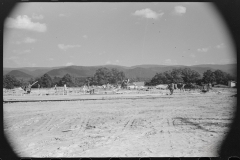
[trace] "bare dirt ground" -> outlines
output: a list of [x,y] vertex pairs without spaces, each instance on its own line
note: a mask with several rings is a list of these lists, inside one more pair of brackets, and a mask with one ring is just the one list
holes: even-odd
[[[237,93],[236,89],[214,89],[213,91],[204,94],[200,94],[196,92],[174,93],[174,95],[151,95],[139,97],[135,95],[130,96],[124,99],[113,98],[109,99],[101,97],[95,100],[63,101],[21,102],[3,104],[4,114],[4,132],[15,151],[20,157],[183,157],[187,156],[196,157],[213,157],[217,156],[217,150],[222,140],[228,131],[232,120],[238,98],[231,96]],[[117,95],[121,97],[125,95]]]

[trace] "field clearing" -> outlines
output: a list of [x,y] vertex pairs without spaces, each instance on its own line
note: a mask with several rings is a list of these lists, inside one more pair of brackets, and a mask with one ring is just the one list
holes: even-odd
[[[232,96],[237,93],[237,89],[227,88],[221,89],[216,87],[208,93],[202,94],[198,92],[189,92],[181,93],[177,91],[172,95],[166,95],[169,91],[158,93],[150,93],[142,91],[141,94],[93,95],[71,96],[4,96],[4,100],[11,102],[23,100],[23,102],[7,103],[3,103],[4,119],[4,131],[13,147],[15,151],[19,156],[40,157],[216,157],[218,148],[221,141],[227,133],[231,124],[237,101],[237,98]],[[43,102],[25,102],[33,99]],[[52,101],[53,99],[58,100],[65,98],[66,101]]]
[[[6,96],[59,96],[64,95],[62,96],[70,95],[68,96],[79,95],[87,95],[91,94],[82,88],[84,87],[76,87],[68,88],[65,92],[63,88],[64,87],[57,87],[59,88],[55,90],[54,88],[41,88],[39,89],[35,88],[31,89],[31,94],[26,94],[24,90],[20,88],[10,89],[6,89],[3,91],[3,95]],[[131,94],[138,93],[136,94],[147,93],[160,93],[167,92],[166,90],[150,89],[146,91],[139,89],[126,90],[126,89],[116,89],[111,88],[107,89],[98,88],[94,88],[94,94],[102,95],[103,94]]]

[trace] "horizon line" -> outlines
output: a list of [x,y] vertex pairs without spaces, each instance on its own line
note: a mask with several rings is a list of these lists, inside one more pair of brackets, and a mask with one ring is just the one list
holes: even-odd
[[65,66],[67,65],[59,66],[54,66],[48,67],[40,66],[36,66],[30,67],[32,66],[18,67],[4,67],[3,65],[3,68],[15,69],[18,68],[47,68],[62,67],[80,66],[86,67],[90,67],[105,66],[114,66],[129,67],[141,66],[145,65],[149,65],[164,66],[191,66],[206,65],[227,65],[236,64],[238,63],[234,63],[220,64],[213,64],[207,63],[205,64],[197,64],[191,65],[175,64],[171,64],[173,65],[167,64],[141,64],[130,66],[126,66],[114,64],[110,64],[96,65],[87,66],[85,65],[86,66],[80,65],[73,65]]

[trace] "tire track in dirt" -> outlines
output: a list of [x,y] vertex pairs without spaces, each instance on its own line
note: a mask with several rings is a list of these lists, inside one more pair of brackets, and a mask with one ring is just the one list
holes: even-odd
[[[172,134],[172,131],[173,133],[175,129],[173,128],[171,127],[173,127],[173,123],[170,115],[169,118],[166,118],[165,123],[166,123],[166,127],[164,127],[165,132],[164,136],[166,140],[168,145],[167,146],[166,145],[164,149],[171,151],[173,150]],[[172,157],[171,153],[169,156]]]
[[33,127],[33,131],[26,135],[29,137],[30,136],[35,136],[40,134],[41,133],[47,132],[46,128],[50,126],[51,124],[55,119],[53,118],[53,114],[51,113],[47,113],[49,114],[44,114],[44,115],[39,122],[40,124]]
[[[18,148],[22,155],[36,156],[98,156],[118,156],[122,155],[127,156],[157,156],[215,156],[214,150],[217,144],[209,145],[212,143],[216,143],[221,134],[229,127],[226,123],[231,121],[232,114],[228,102],[221,97],[217,100],[202,95],[198,97],[191,96],[187,97],[176,95],[176,101],[167,98],[162,101],[159,99],[118,100],[114,103],[110,100],[101,101],[99,105],[98,101],[76,102],[45,102],[43,108],[40,104],[32,110],[31,106],[37,103],[30,102],[24,110],[29,111],[23,117],[15,119],[4,117],[4,120],[10,120],[7,126],[12,126],[10,123],[14,123],[20,125],[22,121],[25,127],[13,133],[14,138],[25,139],[24,143],[28,146]],[[22,115],[22,110],[16,110],[12,107],[10,112],[8,107],[16,105],[19,108],[16,103],[11,105],[6,104],[5,108],[10,116],[12,111],[16,115]],[[37,107],[41,107],[45,112],[41,111],[41,115],[37,115],[34,111],[39,110]],[[28,131],[28,140],[24,134],[15,134],[18,131],[24,133]],[[41,117],[37,123],[38,117]],[[31,125],[27,126],[28,122]],[[215,107],[210,106],[215,105]]]
[[12,125],[11,128],[7,128],[10,130],[15,130],[22,129],[28,122],[29,124],[30,118],[25,116],[21,116],[20,119],[16,120],[15,119],[10,122],[6,122],[9,123],[13,123],[11,122],[17,121],[16,124]]
[[125,119],[126,123],[125,122],[122,130],[126,130],[131,128],[131,124],[132,124],[134,120],[132,116],[131,117],[127,117],[127,119]]
[[[40,134],[45,134],[53,129],[53,125],[51,125],[55,121],[60,119],[60,121],[63,119],[63,121],[59,123],[61,124],[65,124],[64,123],[69,121],[68,119],[64,118],[61,118],[65,116],[64,115],[60,115],[56,117],[51,119],[45,119],[45,120],[35,131],[32,135],[36,136],[40,136]],[[43,141],[37,141],[39,142],[35,145],[38,146],[39,146],[38,149],[40,151],[46,147],[47,146],[51,144],[53,144],[57,142],[66,141],[67,136],[64,138],[65,137],[58,134],[53,135],[55,136],[51,136],[45,137]],[[55,116],[54,114],[53,116]],[[69,116],[68,114],[67,116]],[[70,120],[72,120],[71,118]]]

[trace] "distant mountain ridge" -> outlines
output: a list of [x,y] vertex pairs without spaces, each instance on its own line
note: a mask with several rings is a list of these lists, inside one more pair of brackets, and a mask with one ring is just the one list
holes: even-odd
[[237,64],[216,64],[218,65],[212,64],[205,64],[189,66],[179,65],[172,65],[174,66],[164,65],[145,64],[143,65],[138,65],[129,67],[123,66],[113,65],[91,66],[74,66],[76,65],[70,66],[48,67],[35,67],[13,68],[3,68],[3,73],[4,75],[9,74],[19,78],[27,78],[25,77],[32,78],[41,77],[42,75],[46,73],[50,75],[52,77],[62,77],[67,73],[76,77],[88,77],[93,76],[98,68],[105,67],[109,69],[115,68],[119,70],[124,72],[127,77],[132,78],[151,78],[157,73],[159,73],[174,69],[175,68],[189,68],[198,72],[202,75],[205,71],[210,70],[214,71],[218,69],[219,69],[234,76],[238,75],[237,74]]
[[33,76],[18,70],[13,70],[8,73],[7,74],[7,75],[11,75],[18,79],[20,79],[27,80],[33,78]]
[[11,71],[13,70],[17,70],[23,72],[32,76],[35,77],[41,76],[47,72],[53,69],[59,68],[63,68],[66,66],[62,66],[58,67],[30,67],[14,68],[3,68],[3,75],[7,74]]

